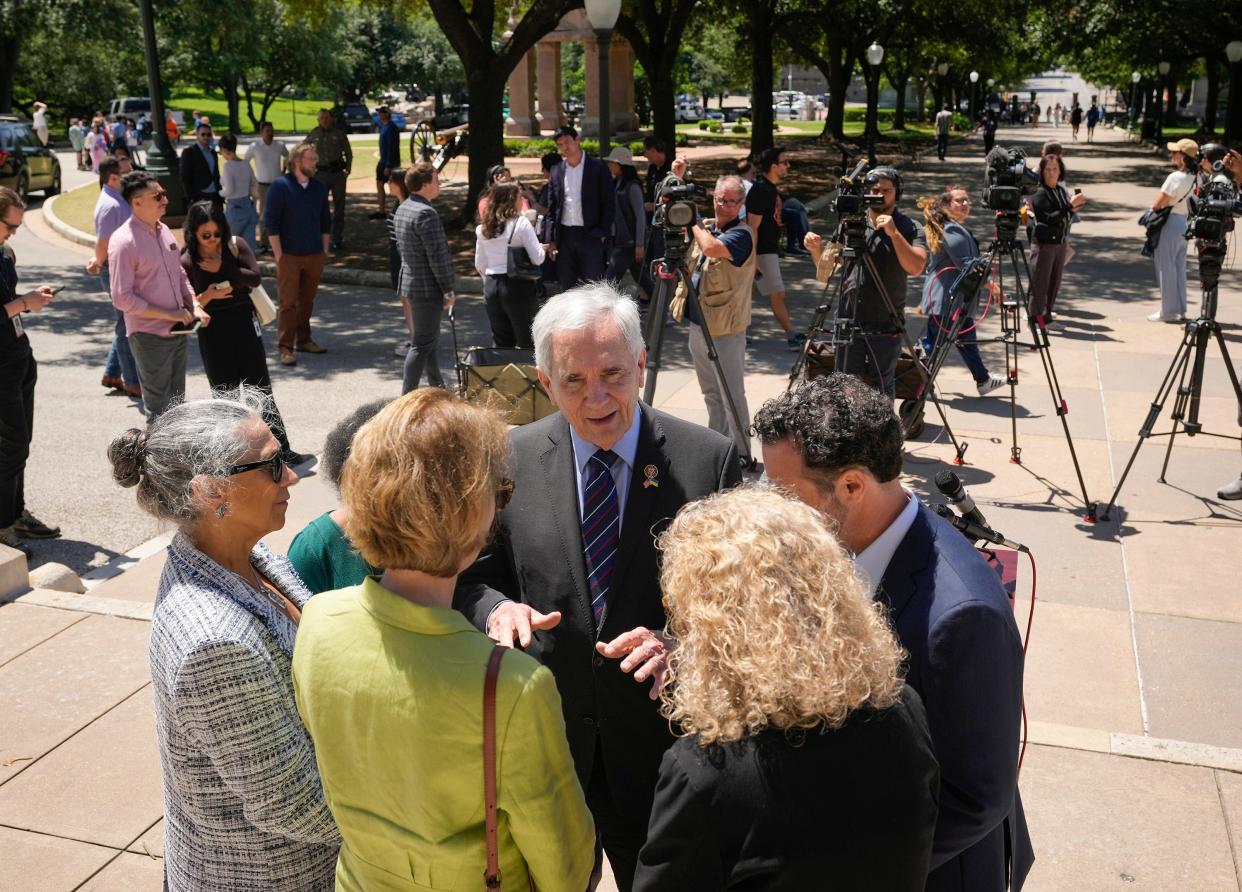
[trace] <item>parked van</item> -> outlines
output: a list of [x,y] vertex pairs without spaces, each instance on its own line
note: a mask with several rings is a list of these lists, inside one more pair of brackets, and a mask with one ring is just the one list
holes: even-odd
[[114,122],[119,117],[131,118],[135,120],[142,114],[151,115],[151,99],[146,97],[126,97],[128,98],[115,99],[111,101],[106,117],[109,122]]
[[694,102],[680,102],[677,107],[675,114],[675,123],[692,122],[697,122],[703,119],[705,115],[703,107],[700,103]]

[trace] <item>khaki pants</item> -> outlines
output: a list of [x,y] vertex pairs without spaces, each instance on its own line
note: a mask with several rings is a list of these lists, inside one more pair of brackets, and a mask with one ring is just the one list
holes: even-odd
[[271,183],[257,183],[258,189],[258,196],[257,211],[259,219],[257,226],[257,236],[258,242],[266,247],[270,246],[264,221],[264,214],[266,207],[266,200]]
[[277,265],[277,280],[279,307],[278,324],[278,348],[291,349],[311,339],[310,319],[317,290],[326,257],[322,253],[311,255],[293,255],[283,252]]

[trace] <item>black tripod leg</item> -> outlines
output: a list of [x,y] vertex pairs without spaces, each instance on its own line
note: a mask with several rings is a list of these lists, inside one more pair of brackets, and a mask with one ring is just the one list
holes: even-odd
[[[1186,422],[1188,406],[1196,389],[1196,382],[1201,383],[1202,355],[1207,342],[1205,327],[1197,320],[1188,324],[1183,339],[1183,346],[1186,352],[1179,374],[1171,417],[1172,425],[1158,481],[1165,484],[1167,471],[1175,439],[1180,429],[1185,429],[1187,433],[1192,433],[1190,426]],[[1196,425],[1193,432],[1197,433],[1201,428]],[[1196,377],[1192,369],[1196,370],[1201,377]],[[1190,385],[1185,384],[1189,373]]]
[[651,299],[647,346],[646,374],[643,395],[643,401],[649,405],[653,404],[663,344],[666,312],[675,274],[662,263],[657,269],[657,276],[655,293]]
[[1109,501],[1101,513],[1102,519],[1109,519],[1113,508],[1143,444],[1151,436],[1159,415],[1176,380],[1180,383],[1184,376],[1189,357],[1189,339],[1183,339],[1149,408],[1148,413],[1138,433],[1139,438],[1126,464]]
[[750,457],[748,425],[743,425],[741,415],[720,363],[714,340],[702,312],[702,308],[688,274],[684,268],[679,268],[680,276],[686,288],[687,304],[693,303],[696,314],[701,321],[700,329],[707,349],[709,359],[714,367],[731,419],[740,439],[746,444],[745,457]]
[[791,369],[787,390],[795,385],[805,367],[807,356],[817,333],[825,330],[825,323],[835,307],[840,307],[839,299],[842,287],[855,263],[854,259],[848,259],[840,273],[835,289],[830,281],[826,283],[823,294],[828,298],[819,304],[806,333],[806,338]]

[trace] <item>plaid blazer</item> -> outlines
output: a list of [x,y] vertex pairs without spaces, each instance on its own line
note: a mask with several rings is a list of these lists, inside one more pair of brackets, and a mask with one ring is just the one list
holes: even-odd
[[[165,790],[165,873],[169,892],[200,890],[332,890],[340,837],[323,794],[312,745],[297,712],[291,678],[291,657],[296,629],[288,617],[230,572],[197,550],[186,535],[179,532],[169,547],[152,621],[150,660],[155,700],[155,717]],[[252,551],[251,563],[299,607],[311,596],[287,561],[260,544]]]
[[394,216],[396,243],[401,260],[398,292],[412,301],[441,303],[445,294],[455,290],[455,278],[451,255],[442,223],[438,214],[426,199],[414,194],[399,206]]

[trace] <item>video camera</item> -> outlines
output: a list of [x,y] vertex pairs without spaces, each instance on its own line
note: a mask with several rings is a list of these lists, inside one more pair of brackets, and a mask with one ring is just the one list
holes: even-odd
[[839,220],[837,232],[833,235],[833,240],[843,245],[842,256],[853,257],[866,249],[866,214],[869,209],[884,206],[883,196],[869,194],[870,184],[865,176],[869,163],[863,159],[850,174],[842,176],[838,183],[838,193],[831,208]]
[[1023,196],[1033,194],[1038,187],[1038,177],[1027,167],[1025,154],[1022,149],[997,147],[986,155],[985,184],[983,194],[984,206],[996,213],[998,237],[1003,240],[1012,239],[1017,231]]
[[671,173],[656,185],[655,200],[656,205],[653,217],[653,225],[661,226],[667,230],[681,230],[693,224],[698,218],[698,208],[693,200],[706,197],[707,191],[702,185],[682,179]]

